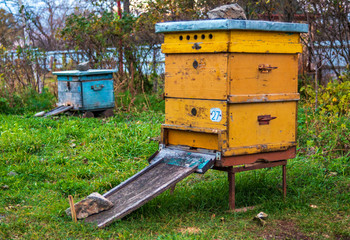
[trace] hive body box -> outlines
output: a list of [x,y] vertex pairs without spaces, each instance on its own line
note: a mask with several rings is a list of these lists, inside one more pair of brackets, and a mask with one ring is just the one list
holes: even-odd
[[275,161],[295,157],[297,103],[299,96],[297,91],[298,73],[298,53],[302,52],[299,33],[308,31],[308,26],[304,24],[283,23],[259,21],[233,20],[204,20],[202,21],[172,22],[156,24],[156,32],[164,32],[164,43],[161,50],[166,54],[165,63],[165,122],[162,126],[162,143],[167,146],[185,146],[191,149],[203,149],[217,151],[222,156],[215,162],[216,166],[223,167],[255,162],[260,159]]
[[72,71],[53,72],[53,74],[57,75],[58,83],[58,106],[73,106],[73,110],[88,111],[96,111],[114,108],[115,104],[114,100],[113,73],[116,70],[95,70],[81,71],[76,70]]

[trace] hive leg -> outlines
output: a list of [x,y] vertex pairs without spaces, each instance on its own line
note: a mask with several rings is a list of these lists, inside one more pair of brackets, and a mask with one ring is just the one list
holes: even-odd
[[282,183],[283,191],[283,195],[285,201],[286,198],[287,190],[286,175],[286,165],[282,165],[282,170],[283,184]]
[[176,186],[176,184],[175,184],[171,186],[170,189],[170,194],[172,195],[174,193]]
[[228,171],[229,190],[229,206],[230,210],[234,210],[235,208],[235,173],[231,167]]
[[108,109],[104,111],[103,111],[101,115],[106,118],[114,116],[114,110],[112,109]]
[[89,111],[87,111],[83,114],[83,118],[93,118],[94,117],[94,113]]

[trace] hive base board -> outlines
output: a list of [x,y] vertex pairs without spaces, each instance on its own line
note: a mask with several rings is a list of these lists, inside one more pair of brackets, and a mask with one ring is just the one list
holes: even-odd
[[296,154],[296,147],[292,147],[287,150],[283,151],[270,152],[253,154],[246,155],[242,155],[226,157],[222,157],[222,159],[218,161],[215,161],[215,166],[218,167],[227,167],[246,164],[252,164],[262,160],[268,162],[278,161],[282,160],[295,158]]
[[278,166],[282,166],[282,182],[283,194],[284,200],[286,197],[287,190],[286,177],[286,170],[287,160],[280,160],[282,161],[266,162],[261,162],[250,164],[240,167],[214,167],[213,169],[224,171],[228,172],[229,190],[229,206],[231,210],[235,210],[235,174],[239,172],[242,172],[252,170],[274,167]]
[[106,118],[113,117],[114,115],[114,109],[112,108],[108,109],[104,110],[106,109],[104,109],[96,111],[85,111],[83,115],[83,118],[87,118],[100,117]]

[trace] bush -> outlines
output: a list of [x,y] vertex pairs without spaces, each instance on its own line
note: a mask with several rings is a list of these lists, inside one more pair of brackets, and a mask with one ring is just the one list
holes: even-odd
[[[341,77],[342,82],[337,80],[330,82],[324,87],[319,87],[317,99],[315,90],[311,85],[301,88],[302,93],[305,97],[301,103],[299,110],[298,123],[299,143],[299,147],[301,151],[314,158],[323,161],[326,168],[336,158],[344,159],[349,159],[350,155],[350,96],[350,75],[346,73]],[[349,161],[347,160],[345,165],[349,166]],[[317,109],[316,102],[318,103]]]
[[31,88],[29,88],[21,92],[14,92],[12,95],[5,91],[2,92],[2,96],[0,96],[0,112],[5,113],[19,113],[48,110],[53,107],[56,101],[55,96],[46,89],[40,94]]
[[313,86],[309,85],[305,86],[300,89],[301,95],[306,97],[307,101],[307,106],[316,108],[316,101],[317,103],[317,107],[316,111],[323,115],[332,116],[341,116],[349,114],[350,106],[350,74],[346,73],[340,77],[343,81],[342,82],[337,80],[330,82],[324,87],[321,86],[318,90],[318,95],[316,98],[316,92]]
[[160,112],[164,112],[165,110],[165,104],[164,100],[161,99],[161,97],[153,94],[139,94],[135,96],[132,96],[132,95],[128,89],[127,91],[118,93],[116,96],[116,105],[119,110],[124,111],[133,111],[140,112],[148,110]]

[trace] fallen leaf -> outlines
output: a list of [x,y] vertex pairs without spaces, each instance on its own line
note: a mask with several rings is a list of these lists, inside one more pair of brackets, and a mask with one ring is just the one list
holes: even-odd
[[327,175],[330,177],[337,176],[338,173],[336,172],[331,172]]

